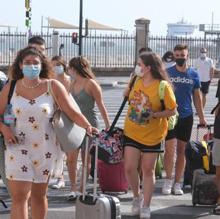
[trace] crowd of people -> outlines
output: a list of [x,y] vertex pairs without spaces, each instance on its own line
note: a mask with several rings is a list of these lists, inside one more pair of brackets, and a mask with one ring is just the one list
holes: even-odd
[[[57,103],[72,121],[85,129],[90,138],[93,132],[99,133],[99,122],[95,106],[97,106],[105,125],[107,131],[111,125],[103,99],[101,87],[98,83],[87,59],[81,56],[73,57],[67,65],[62,56],[54,56],[50,61],[45,53],[46,48],[44,39],[38,36],[30,38],[27,47],[19,51],[8,73],[8,79],[4,74],[0,74],[2,81],[4,75],[4,87],[0,93],[1,104],[0,109],[0,131],[4,138],[6,150],[0,149],[0,174],[8,188],[12,201],[11,218],[22,219],[27,219],[30,205],[32,217],[41,219],[46,217],[48,205],[46,196],[50,177],[57,179],[50,187],[57,190],[66,186],[63,174],[64,160],[66,160],[71,187],[69,200],[75,200],[82,192],[82,184],[77,189],[77,167],[78,155],[80,150],[84,168],[85,146],[85,139],[78,150],[65,153],[61,150],[62,142],[57,141],[55,133],[52,128],[50,120],[54,112],[54,104]],[[132,209],[133,215],[140,214],[140,218],[151,218],[150,206],[155,184],[155,166],[159,153],[164,152],[165,183],[162,188],[163,195],[184,195],[181,183],[185,166],[185,152],[186,144],[190,140],[194,114],[192,104],[193,102],[201,125],[207,125],[204,115],[204,109],[206,102],[206,97],[214,72],[213,61],[207,57],[207,48],[201,48],[200,56],[193,67],[188,66],[189,50],[186,44],[177,44],[172,51],[167,51],[162,58],[148,48],[142,48],[139,52],[139,56],[132,78],[136,77],[134,85],[125,89],[124,94],[128,96],[129,104],[124,123],[124,137],[123,141],[125,174],[133,194]],[[220,108],[218,104],[216,112],[214,132],[213,163],[216,167],[217,186],[220,193],[220,119]],[[11,115],[14,119],[7,124],[4,123],[4,114],[9,105],[11,106]],[[158,90],[162,80],[165,84],[164,100],[162,105]],[[173,128],[169,127],[168,118],[178,114],[177,122]],[[80,113],[74,109],[70,96],[74,98],[81,111]],[[88,155],[88,173],[90,173],[92,157]],[[8,101],[10,91],[12,100]],[[16,84],[12,90],[13,80]],[[140,185],[140,178],[142,182],[142,191]],[[219,91],[216,96],[220,99]],[[165,146],[163,151],[163,142]],[[50,88],[53,92],[52,96]]]

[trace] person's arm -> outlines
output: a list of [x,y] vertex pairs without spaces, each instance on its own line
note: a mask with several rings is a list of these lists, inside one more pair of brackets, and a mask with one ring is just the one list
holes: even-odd
[[90,80],[90,84],[89,89],[92,94],[93,98],[94,98],[98,108],[104,121],[106,129],[109,129],[110,125],[108,114],[103,101],[102,92],[101,88],[94,80]]
[[214,67],[211,67],[210,72],[210,80],[212,80],[214,76]]
[[152,117],[155,118],[162,118],[166,117],[167,118],[176,114],[176,108],[175,108],[171,110],[167,109],[162,111],[156,112],[153,113]]
[[96,128],[91,126],[91,125],[84,115],[76,110],[70,98],[68,93],[65,88],[60,82],[56,80],[52,80],[51,87],[54,97],[54,98],[56,102],[63,112],[65,112],[70,119],[74,122],[81,127],[86,129],[87,134],[91,135],[93,132],[97,133],[98,131]]
[[207,124],[205,119],[204,117],[204,113],[202,104],[201,93],[199,88],[195,89],[194,90],[193,95],[193,99],[194,105],[196,109],[196,112],[198,113],[199,121],[200,119],[200,124],[205,125]]
[[214,64],[212,59],[210,59],[210,80],[212,80],[214,76],[214,70],[215,72]]
[[219,105],[216,109],[214,113],[215,113],[215,118],[220,112],[220,103]]

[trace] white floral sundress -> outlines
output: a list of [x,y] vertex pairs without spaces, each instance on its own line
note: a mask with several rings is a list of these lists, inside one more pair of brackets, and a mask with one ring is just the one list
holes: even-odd
[[6,177],[11,180],[26,181],[37,183],[46,183],[54,167],[60,148],[56,141],[56,137],[51,125],[50,120],[54,112],[54,101],[49,91],[49,85],[47,92],[31,100],[24,98],[16,93],[16,88],[11,100],[12,109],[16,117],[16,124],[14,130],[19,142],[18,144],[6,144],[5,158],[6,172]]

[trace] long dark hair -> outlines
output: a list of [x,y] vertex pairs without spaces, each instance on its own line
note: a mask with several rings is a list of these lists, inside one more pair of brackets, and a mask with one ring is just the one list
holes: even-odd
[[141,59],[145,66],[150,66],[151,68],[151,73],[153,78],[160,80],[165,80],[169,82],[170,84],[170,81],[164,66],[160,57],[160,56],[153,52],[145,52],[140,55],[140,59]]
[[52,78],[53,74],[52,68],[50,63],[48,59],[38,50],[32,47],[29,46],[23,49],[18,52],[16,57],[12,65],[9,69],[9,74],[11,79],[16,80],[20,79],[24,77],[22,71],[21,67],[20,69],[20,64],[23,62],[24,58],[30,55],[36,56],[40,58],[41,64],[41,69],[40,78]]
[[94,73],[93,73],[89,63],[85,57],[80,56],[72,58],[69,62],[69,66],[70,68],[74,68],[77,72],[80,75],[85,78],[94,79],[95,79],[95,77]]

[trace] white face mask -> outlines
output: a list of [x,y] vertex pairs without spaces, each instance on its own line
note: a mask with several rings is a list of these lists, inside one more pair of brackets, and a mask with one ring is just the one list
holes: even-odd
[[167,62],[171,62],[173,60],[171,58],[167,58],[166,61]]
[[136,75],[140,77],[143,77],[144,73],[142,72],[141,71],[141,66],[137,65],[136,64],[135,70],[134,70]]

